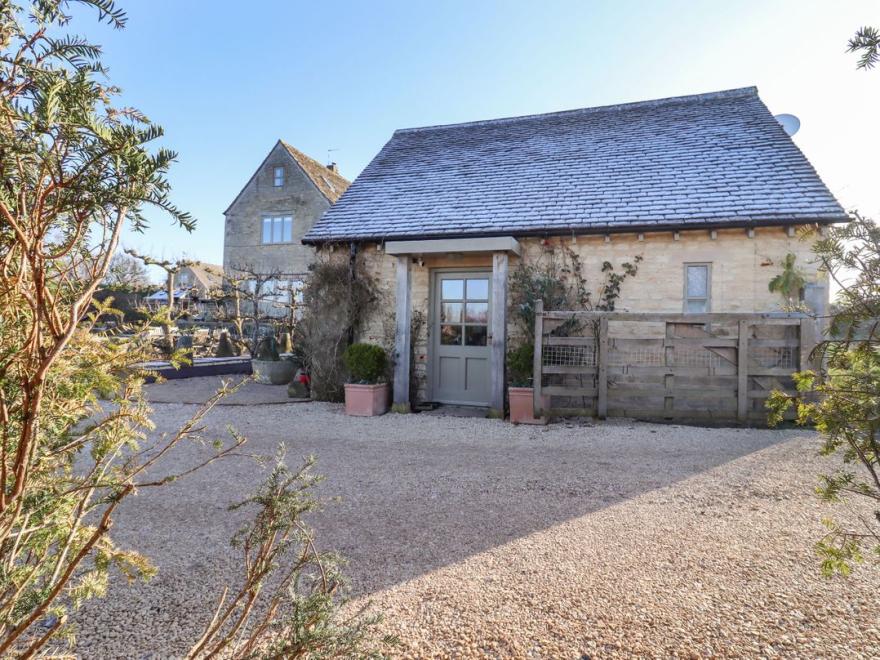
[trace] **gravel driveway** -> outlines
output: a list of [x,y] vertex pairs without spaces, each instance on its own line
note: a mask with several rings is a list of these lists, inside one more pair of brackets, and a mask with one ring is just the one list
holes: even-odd
[[[207,418],[208,432],[219,436],[230,423],[249,437],[249,452],[269,454],[283,441],[291,464],[307,453],[317,454],[323,494],[342,497],[313,520],[321,543],[346,555],[355,594],[386,613],[384,628],[402,636],[401,655],[412,657],[743,657],[877,657],[880,652],[880,570],[860,567],[849,580],[821,578],[811,544],[822,534],[821,517],[833,511],[813,496],[815,475],[829,465],[815,455],[818,439],[810,432],[719,429],[614,422],[518,427],[492,420],[419,415],[348,418],[338,405],[313,403],[259,405],[261,385],[250,384],[233,405],[220,406]],[[241,521],[224,510],[249,492],[262,473],[251,461],[231,458],[163,489],[144,492],[123,506],[114,529],[115,540],[150,555],[161,571],[149,584],[115,585],[111,598],[87,605],[79,617],[79,652],[85,657],[165,657],[180,654],[200,629],[233,565],[228,540]],[[151,386],[156,401],[191,401],[210,390],[215,379],[192,379]],[[195,408],[187,403],[155,403],[155,418],[161,430],[174,430]],[[183,447],[173,461],[180,467],[198,460],[200,449]]]

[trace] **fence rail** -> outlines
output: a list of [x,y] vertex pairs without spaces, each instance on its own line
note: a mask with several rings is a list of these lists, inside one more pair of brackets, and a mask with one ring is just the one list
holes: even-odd
[[764,403],[772,390],[795,391],[791,373],[811,367],[808,357],[816,342],[816,320],[803,314],[742,314],[734,313],[686,314],[562,311],[545,311],[539,302],[535,322],[534,389],[536,414],[564,415],[619,416],[654,419],[735,421],[741,423],[765,423],[767,414]]

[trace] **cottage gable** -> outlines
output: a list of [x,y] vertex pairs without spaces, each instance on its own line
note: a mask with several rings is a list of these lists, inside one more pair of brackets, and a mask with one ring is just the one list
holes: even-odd
[[225,212],[224,269],[229,273],[243,267],[260,272],[275,272],[293,277],[304,275],[314,257],[313,249],[302,244],[301,239],[312,227],[316,221],[347,188],[349,184],[332,166],[325,166],[291,146],[279,140],[272,149]]

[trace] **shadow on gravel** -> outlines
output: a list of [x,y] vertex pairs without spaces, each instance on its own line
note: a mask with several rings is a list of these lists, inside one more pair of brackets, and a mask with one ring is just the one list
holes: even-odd
[[[311,452],[318,457],[317,471],[326,477],[321,494],[341,498],[313,520],[321,548],[337,550],[349,560],[348,574],[357,595],[383,589],[533,533],[672,484],[792,437],[783,432],[628,423],[624,419],[603,423],[558,423],[545,427],[516,427],[494,420],[418,415],[392,415],[369,419],[346,417],[338,406],[328,404],[258,405],[281,402],[275,388],[249,384],[234,404],[212,412],[209,422],[219,436],[230,422],[248,437],[248,452],[272,455],[279,441],[286,441],[290,465]],[[260,477],[260,471],[248,460],[223,460],[167,489],[147,493],[120,517],[117,537],[123,537],[170,570],[197,562],[221,571],[228,558],[228,540],[238,523],[226,510],[227,504],[244,498]],[[187,400],[206,395],[193,379],[157,385],[150,398],[162,401]],[[199,549],[194,558],[192,544],[168,545],[177,535],[196,536]],[[161,420],[174,406],[158,406],[156,418]],[[198,455],[177,454],[185,464]],[[175,414],[181,421],[187,413],[181,406]],[[180,421],[166,417],[169,429]]]
[[[602,425],[589,429],[553,425],[545,432],[534,432],[535,442],[506,445],[479,437],[480,429],[460,444],[434,446],[427,429],[417,442],[393,448],[332,441],[311,445],[319,460],[319,471],[327,476],[325,490],[342,501],[329,507],[316,522],[322,545],[339,551],[350,561],[348,573],[358,594],[381,590],[509,542],[686,479],[782,441],[784,434],[733,429],[704,429],[636,424],[610,427]],[[572,438],[589,433],[581,443]]]

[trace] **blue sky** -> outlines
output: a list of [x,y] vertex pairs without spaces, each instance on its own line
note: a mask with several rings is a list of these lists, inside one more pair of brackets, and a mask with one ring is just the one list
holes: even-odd
[[880,217],[876,156],[880,149],[877,114],[880,103],[880,72],[855,71],[855,57],[845,53],[846,41],[861,24],[880,25],[880,2],[847,2],[561,2],[313,2],[258,0],[249,3],[201,0],[154,0],[125,3],[130,25],[122,32],[96,27],[91,19],[73,24],[104,46],[112,81],[124,88],[124,101],[139,108],[166,128],[166,144],[181,153],[171,175],[175,202],[198,217],[198,227],[191,235],[172,226],[166,217],[154,213],[150,229],[143,235],[126,234],[123,244],[164,257],[185,256],[219,264],[222,258],[223,212],[277,139],[282,138],[319,160],[326,161],[329,148],[343,175],[353,180],[397,128],[537,113],[756,85],[773,113],[795,113],[803,122],[796,140],[842,203]]

